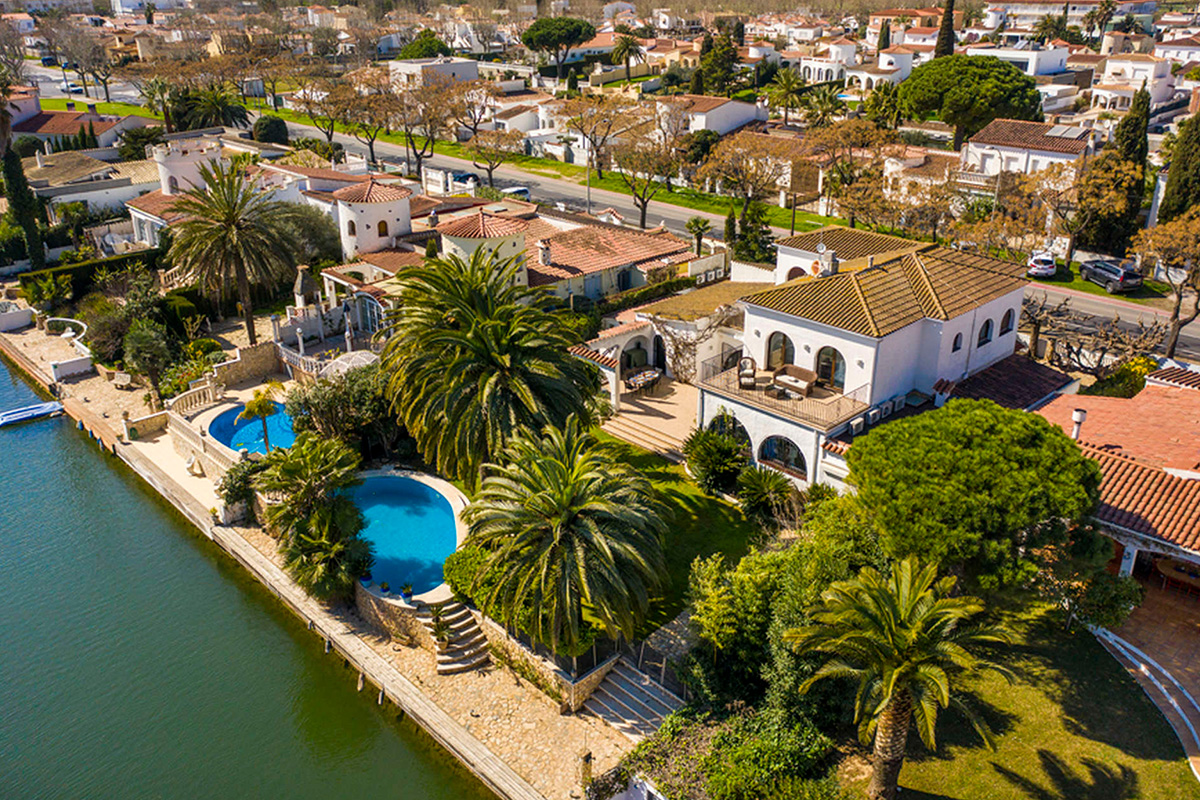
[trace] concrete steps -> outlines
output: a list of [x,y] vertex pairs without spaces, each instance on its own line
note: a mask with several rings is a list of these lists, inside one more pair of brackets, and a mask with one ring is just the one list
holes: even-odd
[[437,674],[454,674],[477,668],[487,663],[490,658],[486,637],[467,607],[455,601],[440,603],[443,639],[439,639],[432,606],[426,606],[417,612],[417,617],[436,642]]
[[664,689],[642,673],[628,665],[622,658],[608,674],[597,689],[585,702],[583,708],[602,719],[634,741],[639,741],[655,732],[666,716],[684,704],[682,700]]
[[682,462],[684,458],[682,453],[683,439],[656,429],[632,416],[619,414],[603,424],[602,429],[613,436],[622,440],[659,454],[675,462]]

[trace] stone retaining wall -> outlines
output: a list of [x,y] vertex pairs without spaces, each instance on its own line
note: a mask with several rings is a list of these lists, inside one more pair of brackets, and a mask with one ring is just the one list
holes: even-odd
[[280,372],[281,368],[277,354],[275,343],[271,341],[262,341],[255,345],[238,348],[238,359],[215,365],[214,370],[218,380],[228,386],[232,386],[248,381],[261,379]]
[[405,643],[420,646],[436,654],[437,650],[435,640],[416,617],[414,608],[378,597],[356,582],[355,591],[355,602],[360,614],[368,623]]

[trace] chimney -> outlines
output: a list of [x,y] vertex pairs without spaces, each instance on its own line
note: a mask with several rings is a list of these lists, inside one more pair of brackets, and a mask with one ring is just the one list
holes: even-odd
[[45,166],[43,154],[40,150],[35,151],[36,164],[39,169]]
[[537,243],[539,254],[539,261],[541,265],[548,266],[551,264],[550,245],[549,241],[545,239],[541,239]]
[[436,211],[432,211],[428,216],[427,223],[430,228],[435,228],[439,225],[440,220],[439,216]]
[[831,248],[819,254],[819,258],[821,262],[821,275],[825,276],[837,274],[839,263],[835,253]]
[[75,103],[71,100],[66,101],[66,111],[75,111]]
[[1076,408],[1072,414],[1073,428],[1071,438],[1075,441],[1079,442],[1082,425],[1086,419],[1088,412],[1084,409]]
[[88,112],[93,114],[97,113],[96,103],[89,102],[87,105]]

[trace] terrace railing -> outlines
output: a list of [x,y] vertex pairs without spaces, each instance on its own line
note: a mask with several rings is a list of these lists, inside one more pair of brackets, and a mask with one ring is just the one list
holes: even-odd
[[242,455],[209,436],[204,435],[182,416],[173,410],[167,412],[167,429],[170,435],[178,438],[191,447],[199,454],[207,456],[218,468],[222,474],[231,467],[242,460]]
[[178,414],[186,416],[214,405],[224,398],[225,386],[207,377],[192,388],[166,401],[167,408]]
[[317,375],[325,364],[319,360],[299,353],[279,342],[275,343],[281,360],[290,367],[300,370],[311,375]]
[[761,383],[751,390],[741,388],[736,365],[740,352],[733,351],[701,362],[699,383],[702,388],[733,401],[791,419],[820,430],[828,431],[869,409],[870,385],[863,385],[849,392],[812,397],[799,397],[792,393],[781,395],[769,394]]

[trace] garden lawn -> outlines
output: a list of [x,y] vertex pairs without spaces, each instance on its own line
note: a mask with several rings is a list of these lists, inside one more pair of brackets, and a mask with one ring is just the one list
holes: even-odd
[[[1190,771],[1181,746],[1165,719],[1123,668],[1083,629],[1069,635],[1062,631],[1061,617],[1042,605],[1024,613],[1004,615],[1018,642],[1001,658],[1018,676],[1012,686],[996,675],[968,685],[974,696],[967,698],[987,720],[996,734],[996,752],[985,749],[962,717],[953,711],[945,712],[939,724],[937,754],[928,754],[913,733],[909,741],[909,757],[899,777],[904,800],[1111,800],[1200,798],[1200,784]],[[854,788],[865,791],[865,779]]]
[[746,519],[737,507],[705,493],[689,478],[681,465],[670,463],[658,455],[624,442],[597,429],[599,439],[615,443],[620,449],[622,459],[644,474],[658,491],[660,500],[665,503],[672,513],[665,540],[665,550],[669,583],[665,597],[652,608],[647,633],[676,617],[684,609],[690,566],[696,557],[722,552],[730,562],[735,562],[747,553],[751,543],[760,534],[760,529]]
[[1074,267],[1069,269],[1060,263],[1056,276],[1048,278],[1029,277],[1034,284],[1044,284],[1051,287],[1066,289],[1097,295],[1110,296],[1136,303],[1144,304],[1151,307],[1164,309],[1169,308],[1169,299],[1172,293],[1171,285],[1148,279],[1144,280],[1142,286],[1131,292],[1124,292],[1111,295],[1101,286],[1090,281],[1083,280],[1078,273],[1078,262],[1073,262]]
[[[111,115],[135,115],[157,119],[162,119],[161,115],[152,113],[144,107],[135,104],[96,102],[97,113]],[[48,111],[65,111],[68,98],[41,98],[41,107]],[[76,110],[80,110],[81,103],[84,111],[88,103],[96,101],[79,95],[71,99],[76,105]]]

